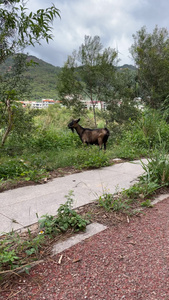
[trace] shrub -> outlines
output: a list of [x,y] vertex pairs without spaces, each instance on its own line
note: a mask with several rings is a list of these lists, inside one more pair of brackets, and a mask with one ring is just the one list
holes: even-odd
[[111,211],[109,210],[118,211],[127,211],[129,208],[129,206],[126,200],[125,200],[120,197],[115,197],[111,194],[107,194],[107,193],[99,197],[98,202],[99,206],[103,207],[106,211]]
[[169,159],[168,154],[165,149],[166,148],[157,149],[152,153],[150,159],[149,157],[148,162],[147,164],[142,162],[142,166],[145,172],[141,177],[141,181],[144,182],[153,182],[159,185],[160,186],[168,186],[169,184]]
[[72,209],[73,197],[72,199],[73,194],[72,190],[71,192],[70,190],[69,195],[65,196],[67,199],[66,203],[61,205],[57,211],[57,217],[45,215],[39,220],[40,226],[40,228],[44,228],[46,234],[53,235],[53,234],[57,234],[59,232],[65,232],[70,228],[72,228],[74,232],[81,231],[85,230],[86,226],[88,223],[88,221],[82,218],[76,211]]
[[58,130],[53,130],[47,129],[49,130],[44,129],[46,130],[40,130],[38,135],[35,136],[32,142],[32,146],[41,150],[48,150],[54,149],[58,151],[67,149],[68,148],[76,148],[81,142],[78,137],[77,135],[73,135],[70,131]]
[[117,145],[115,149],[117,153],[118,157],[132,159],[145,156],[149,156],[150,152],[155,148],[160,147],[161,142],[165,140],[166,148],[169,148],[169,126],[158,111],[152,110],[146,110],[142,115],[140,119],[136,121],[130,121],[125,129],[124,126],[120,136],[117,140]]
[[83,168],[97,168],[110,165],[109,164],[109,160],[107,155],[108,154],[103,151],[99,150],[100,149],[96,146],[91,146],[85,147],[84,145],[84,149],[81,150],[78,154],[77,159],[78,165]]

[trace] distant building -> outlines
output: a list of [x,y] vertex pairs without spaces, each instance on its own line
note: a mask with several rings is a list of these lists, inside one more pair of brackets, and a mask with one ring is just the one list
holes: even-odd
[[42,99],[43,107],[48,107],[50,104],[54,104],[58,101],[54,101],[53,99]]
[[37,101],[33,102],[32,103],[31,107],[34,108],[40,109],[45,108],[46,108],[50,105],[52,104],[52,105],[56,103],[57,102],[52,99],[42,99],[42,102],[35,102]]
[[94,101],[86,100],[82,100],[82,101],[84,104],[85,108],[90,109],[91,107],[92,109],[94,105],[96,109],[102,110],[106,110],[106,103],[102,101]]
[[23,107],[30,106],[32,108],[41,109],[46,108],[50,105],[52,105],[56,103],[60,103],[57,99],[56,101],[52,99],[42,99],[42,101],[41,102],[33,101],[20,101],[20,103],[21,103]]

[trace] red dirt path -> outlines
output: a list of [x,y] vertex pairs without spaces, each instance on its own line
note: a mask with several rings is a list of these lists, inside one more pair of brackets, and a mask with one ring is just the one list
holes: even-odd
[[61,254],[49,258],[32,269],[29,275],[21,275],[17,280],[11,291],[0,294],[0,299],[24,299],[39,300],[43,299],[58,300],[81,300],[85,299],[100,300],[118,300],[122,299],[129,300],[169,300],[169,198],[157,204],[154,208],[144,210],[146,212],[138,217],[132,218],[129,223],[123,223],[108,229],[70,248],[62,253],[63,256],[60,265],[58,262]]

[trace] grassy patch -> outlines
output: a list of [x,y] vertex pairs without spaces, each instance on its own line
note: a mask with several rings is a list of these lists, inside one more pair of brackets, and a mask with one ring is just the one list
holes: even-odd
[[71,191],[66,197],[67,201],[58,208],[56,216],[51,216],[47,215],[43,216],[39,219],[39,230],[33,235],[29,229],[28,230],[27,234],[19,234],[16,232],[12,232],[4,235],[0,237],[0,276],[8,272],[19,269],[26,266],[27,271],[30,263],[37,260],[41,258],[41,249],[47,247],[50,239],[54,239],[58,235],[67,232],[70,228],[72,232],[84,231],[89,221],[83,217],[79,215],[76,211],[72,209],[73,199],[73,194]]

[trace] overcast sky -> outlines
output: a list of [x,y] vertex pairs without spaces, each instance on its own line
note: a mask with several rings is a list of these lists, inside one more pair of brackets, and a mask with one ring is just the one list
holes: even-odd
[[148,32],[152,32],[156,25],[160,28],[164,27],[169,30],[169,0],[28,0],[27,7],[34,12],[40,8],[46,8],[52,6],[52,2],[60,10],[61,18],[62,19],[56,18],[53,24],[53,41],[50,41],[48,45],[43,41],[42,46],[30,47],[27,48],[28,53],[56,66],[62,67],[66,61],[68,56],[72,54],[73,50],[78,50],[81,45],[84,41],[84,36],[87,35],[94,37],[95,35],[99,36],[104,47],[105,48],[110,47],[118,50],[120,62],[119,65],[128,64],[134,64],[129,53],[129,49],[133,43],[133,39],[132,35],[136,33],[142,26],[146,26]]

